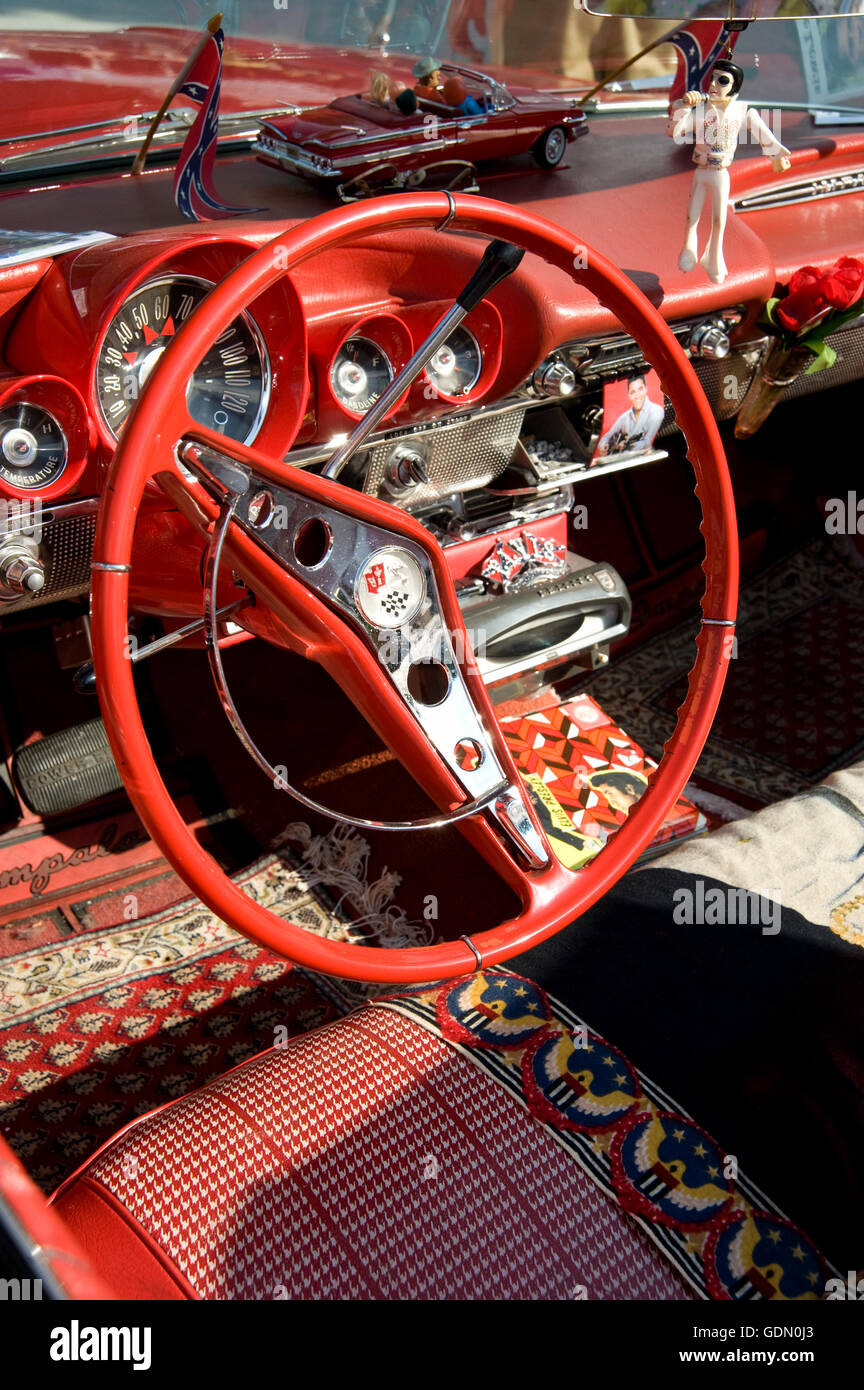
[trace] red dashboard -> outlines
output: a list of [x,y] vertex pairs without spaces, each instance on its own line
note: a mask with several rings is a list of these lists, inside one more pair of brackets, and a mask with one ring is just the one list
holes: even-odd
[[[320,192],[246,157],[220,161],[219,182],[226,198],[267,209],[256,217],[190,228],[172,208],[169,171],[93,176],[55,188],[2,188],[7,224],[72,236],[102,227],[101,240],[56,256],[41,255],[0,269],[0,422],[14,428],[23,405],[33,411],[30,434],[43,448],[0,463],[0,497],[56,503],[88,499],[94,512],[122,426],[163,347],[204,295],[255,248],[326,207]],[[579,141],[563,167],[546,173],[506,164],[489,166],[482,192],[523,206],[572,230],[575,259],[594,244],[620,266],[673,325],[688,326],[730,310],[732,353],[760,336],[755,320],[779,281],[802,263],[827,264],[840,254],[862,254],[864,197],[858,176],[864,141],[857,133],[822,134],[793,116],[783,131],[792,151],[792,169],[778,180],[766,160],[742,149],[733,169],[732,196],[737,206],[725,239],[730,278],[719,287],[700,273],[684,276],[675,263],[691,169],[688,156],[665,140],[655,120],[636,117],[592,124],[590,140]],[[248,308],[246,320],[211,348],[194,378],[190,409],[195,418],[274,457],[301,463],[353,431],[375,389],[398,372],[471,275],[483,247],[476,237],[431,230],[410,235],[391,231],[341,253],[327,251],[302,264]],[[385,422],[387,431],[408,433],[529,395],[532,373],[551,353],[621,333],[615,318],[561,272],[530,256],[464,323],[460,343],[406,391]],[[177,582],[171,589],[179,612],[199,603],[198,557],[175,545],[169,558],[158,533],[152,543]],[[695,361],[720,419],[722,377]],[[149,505],[162,514],[161,538],[184,523],[165,517],[165,502],[154,494]],[[778,190],[790,199],[777,207]]]
[[[110,241],[41,265],[38,283],[15,267],[0,273],[0,291],[9,303],[25,300],[6,338],[0,407],[27,401],[41,406],[57,420],[68,445],[67,460],[50,484],[22,470],[22,486],[15,486],[14,473],[0,477],[0,489],[6,496],[25,497],[37,489],[43,499],[98,492],[122,426],[159,353],[211,286],[220,281],[262,238],[257,227],[247,240],[204,233],[179,237],[174,232]],[[400,370],[447,306],[447,293],[466,278],[479,249],[477,241],[430,239],[424,286],[411,263],[406,239],[393,237],[386,247],[357,247],[349,266],[328,264],[324,256],[249,306],[247,326],[217,348],[200,398],[201,422],[213,426],[280,458],[292,447],[350,431],[369,404],[350,376],[346,345],[377,351],[387,380]],[[549,315],[540,266],[479,305],[464,324],[464,361],[440,362],[408,390],[390,415],[392,425],[409,424],[505,395],[527,378],[539,359],[571,333],[561,315]],[[355,362],[355,376],[376,370],[375,364]],[[429,298],[429,281],[441,288]]]

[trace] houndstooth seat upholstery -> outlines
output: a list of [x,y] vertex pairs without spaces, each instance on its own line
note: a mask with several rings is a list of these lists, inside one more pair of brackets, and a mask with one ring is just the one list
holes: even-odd
[[265,1053],[202,1088],[131,1125],[83,1165],[52,1199],[55,1208],[120,1297],[170,1299],[526,1299],[684,1299],[694,1296],[648,1238],[561,1148],[553,1135],[470,1058],[400,1013],[369,1005],[344,1019]]

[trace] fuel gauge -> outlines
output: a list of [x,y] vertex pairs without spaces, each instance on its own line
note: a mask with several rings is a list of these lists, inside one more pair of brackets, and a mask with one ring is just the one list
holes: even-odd
[[370,339],[358,335],[346,340],[336,353],[330,371],[330,382],[334,397],[346,410],[358,415],[365,414],[388,386],[394,375],[392,365],[383,350]]

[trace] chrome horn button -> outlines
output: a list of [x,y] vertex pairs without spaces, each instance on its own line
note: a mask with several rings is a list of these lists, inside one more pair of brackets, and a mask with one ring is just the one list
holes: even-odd
[[414,556],[402,547],[394,546],[377,550],[365,560],[358,572],[354,587],[354,598],[358,611],[370,625],[378,629],[397,629],[411,623],[422,607],[426,594],[426,583],[424,575]]

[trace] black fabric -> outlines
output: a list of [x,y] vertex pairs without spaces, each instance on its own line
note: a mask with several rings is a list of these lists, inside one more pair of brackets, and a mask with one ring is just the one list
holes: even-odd
[[565,1002],[593,1029],[619,1048],[710,1133],[739,1166],[842,1271],[861,1269],[864,1259],[864,952],[823,927],[811,924],[793,910],[783,910],[777,935],[764,935],[760,925],[688,925],[675,922],[676,889],[705,894],[727,885],[683,872],[660,868],[627,876],[570,928],[507,965]]

